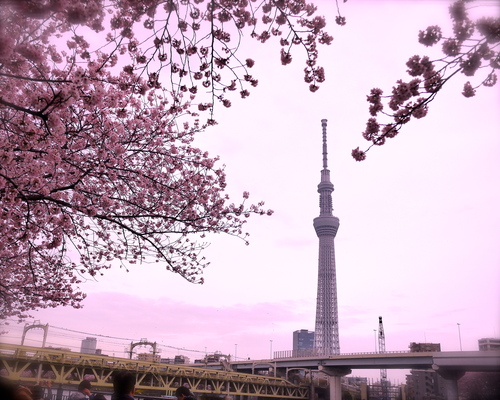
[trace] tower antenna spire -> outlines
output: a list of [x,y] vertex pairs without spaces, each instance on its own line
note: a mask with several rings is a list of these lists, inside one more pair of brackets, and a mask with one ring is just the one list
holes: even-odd
[[323,146],[323,169],[328,169],[328,162],[327,143],[327,129],[326,131],[327,126],[327,122],[326,118],[321,120],[322,124],[322,128]]

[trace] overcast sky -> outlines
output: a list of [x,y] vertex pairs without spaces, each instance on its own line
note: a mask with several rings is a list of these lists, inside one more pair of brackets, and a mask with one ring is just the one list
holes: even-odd
[[[389,92],[397,79],[409,80],[404,62],[414,54],[432,54],[417,42],[418,31],[430,25],[448,25],[447,1],[349,1],[342,6],[348,22],[343,28],[334,25],[334,1],[316,0],[320,13],[329,19],[334,42],[320,51],[320,64],[325,67],[327,79],[318,92],[311,94],[302,77],[303,64],[297,52],[291,65],[281,67],[278,46],[255,44],[246,47],[242,56],[256,59],[255,72],[260,84],[246,100],[235,101],[230,109],[218,109],[218,125],[199,136],[197,145],[220,157],[228,175],[228,192],[236,202],[247,189],[253,202],[263,201],[276,213],[271,217],[252,217],[246,228],[250,233],[250,247],[235,238],[215,236],[205,255],[213,262],[205,272],[205,285],[193,285],[155,265],[134,266],[129,273],[111,270],[102,280],[83,285],[88,294],[82,310],[65,308],[37,311],[35,318],[52,326],[49,331],[49,345],[67,345],[77,351],[86,333],[113,337],[94,336],[105,354],[124,355],[123,350],[131,339],[147,338],[162,345],[162,357],[185,354],[193,359],[214,351],[256,359],[269,357],[271,351],[292,349],[292,331],[299,329],[314,330],[317,275],[318,241],[311,222],[319,213],[317,186],[322,166],[321,119],[327,119],[329,163],[334,191],[333,195],[334,213],[340,220],[336,249],[340,341],[341,353],[374,351],[378,317],[383,316],[387,351],[407,351],[410,342],[440,342],[443,351],[477,350],[479,337],[500,337],[500,183],[500,92],[497,87],[479,89],[476,98],[466,99],[460,93],[465,80],[460,76],[435,99],[426,118],[412,122],[395,138],[368,153],[367,160],[359,164],[350,157],[351,149],[366,146],[361,136],[368,117],[366,96],[373,86]],[[13,325],[4,340],[20,344],[21,326]],[[480,1],[491,15],[498,15],[499,7],[495,1]],[[31,331],[26,344],[38,345],[43,334]],[[403,379],[405,372],[389,370],[389,379]],[[377,376],[379,371],[355,371],[355,375]]]

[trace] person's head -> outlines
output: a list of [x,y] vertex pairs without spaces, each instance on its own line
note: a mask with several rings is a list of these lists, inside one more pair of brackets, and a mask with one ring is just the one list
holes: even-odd
[[25,386],[19,385],[16,390],[14,394],[14,399],[17,400],[32,400],[31,394],[31,390]]
[[175,394],[178,400],[183,400],[188,397],[191,398],[193,397],[192,394],[188,388],[184,386],[180,386],[180,387],[176,389]]
[[44,396],[44,389],[39,385],[35,385],[31,390],[32,395],[31,396],[33,400],[43,400]]
[[85,395],[90,396],[91,392],[90,391],[92,387],[90,381],[88,380],[85,380],[81,381],[78,387],[78,391],[85,394]]
[[106,397],[102,394],[100,393],[98,393],[93,396],[92,400],[107,400]]
[[113,386],[115,394],[122,395],[132,395],[135,390],[135,385],[136,381],[134,375],[127,371],[120,371],[114,375],[113,380]]
[[32,394],[31,390],[27,387],[19,384],[16,384],[5,378],[0,375],[0,399],[25,400],[33,400]]
[[0,376],[0,398],[3,399],[15,399],[16,397],[16,385],[6,378],[2,376]]

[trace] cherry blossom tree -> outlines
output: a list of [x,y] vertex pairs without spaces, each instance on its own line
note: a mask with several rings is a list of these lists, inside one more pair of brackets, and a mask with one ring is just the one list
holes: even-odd
[[[291,62],[293,48],[303,48],[305,56],[304,78],[311,91],[316,91],[325,78],[323,69],[316,64],[319,44],[329,44],[333,38],[325,32],[325,18],[315,15],[316,7],[301,0],[26,0],[4,1],[0,6],[0,318],[13,317],[24,319],[33,309],[69,305],[78,308],[85,295],[78,287],[83,280],[99,276],[116,261],[125,265],[144,262],[158,262],[191,282],[202,282],[201,272],[208,263],[200,253],[206,246],[206,234],[223,233],[247,240],[243,227],[250,214],[272,214],[261,203],[246,205],[247,191],[240,202],[232,203],[227,195],[225,174],[217,159],[192,145],[195,135],[214,123],[214,107],[217,103],[229,108],[234,91],[244,99],[259,82],[249,71],[255,62],[238,52],[244,33],[263,43],[275,37],[279,40],[279,54],[284,65]],[[346,20],[339,14],[336,22],[341,26]]]
[[459,393],[464,400],[492,400],[500,398],[500,372],[468,372],[458,381]]
[[411,77],[409,81],[397,80],[390,95],[385,95],[381,89],[373,88],[367,98],[370,116],[362,137],[371,143],[366,150],[354,149],[351,154],[356,161],[363,161],[366,157],[366,153],[371,147],[383,145],[387,139],[395,137],[412,118],[420,119],[427,115],[430,104],[450,79],[461,76],[466,78],[461,95],[472,98],[480,87],[493,87],[497,82],[497,71],[500,67],[500,17],[483,17],[473,21],[469,16],[468,7],[478,7],[472,0],[458,0],[451,5],[449,10],[453,26],[453,31],[450,36],[444,36],[440,26],[430,26],[425,30],[419,32],[418,39],[420,43],[427,47],[441,44],[442,57],[432,60],[427,56],[414,55],[406,62],[407,72]]

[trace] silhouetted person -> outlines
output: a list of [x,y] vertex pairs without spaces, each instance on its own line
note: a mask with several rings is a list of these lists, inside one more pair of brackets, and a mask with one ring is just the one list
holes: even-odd
[[182,386],[178,388],[177,387],[175,394],[178,400],[195,400],[195,398],[193,394],[187,387],[183,386]]
[[35,385],[31,390],[32,395],[31,393],[32,400],[43,400],[45,399],[44,395],[44,391],[43,387],[39,385]]
[[16,385],[6,378],[2,376],[0,376],[0,399],[15,399],[16,397],[16,389],[17,389]]
[[31,389],[25,386],[15,383],[4,377],[0,376],[0,400],[44,400],[44,389],[39,385],[34,385]]
[[85,380],[81,381],[78,387],[78,392],[72,393],[70,397],[69,396],[69,400],[83,400],[92,399],[93,397],[91,393],[91,388],[92,388],[91,384],[89,380]]
[[114,392],[111,400],[134,400],[133,396],[135,391],[135,385],[136,381],[134,375],[127,371],[120,371],[113,376],[113,384]]

